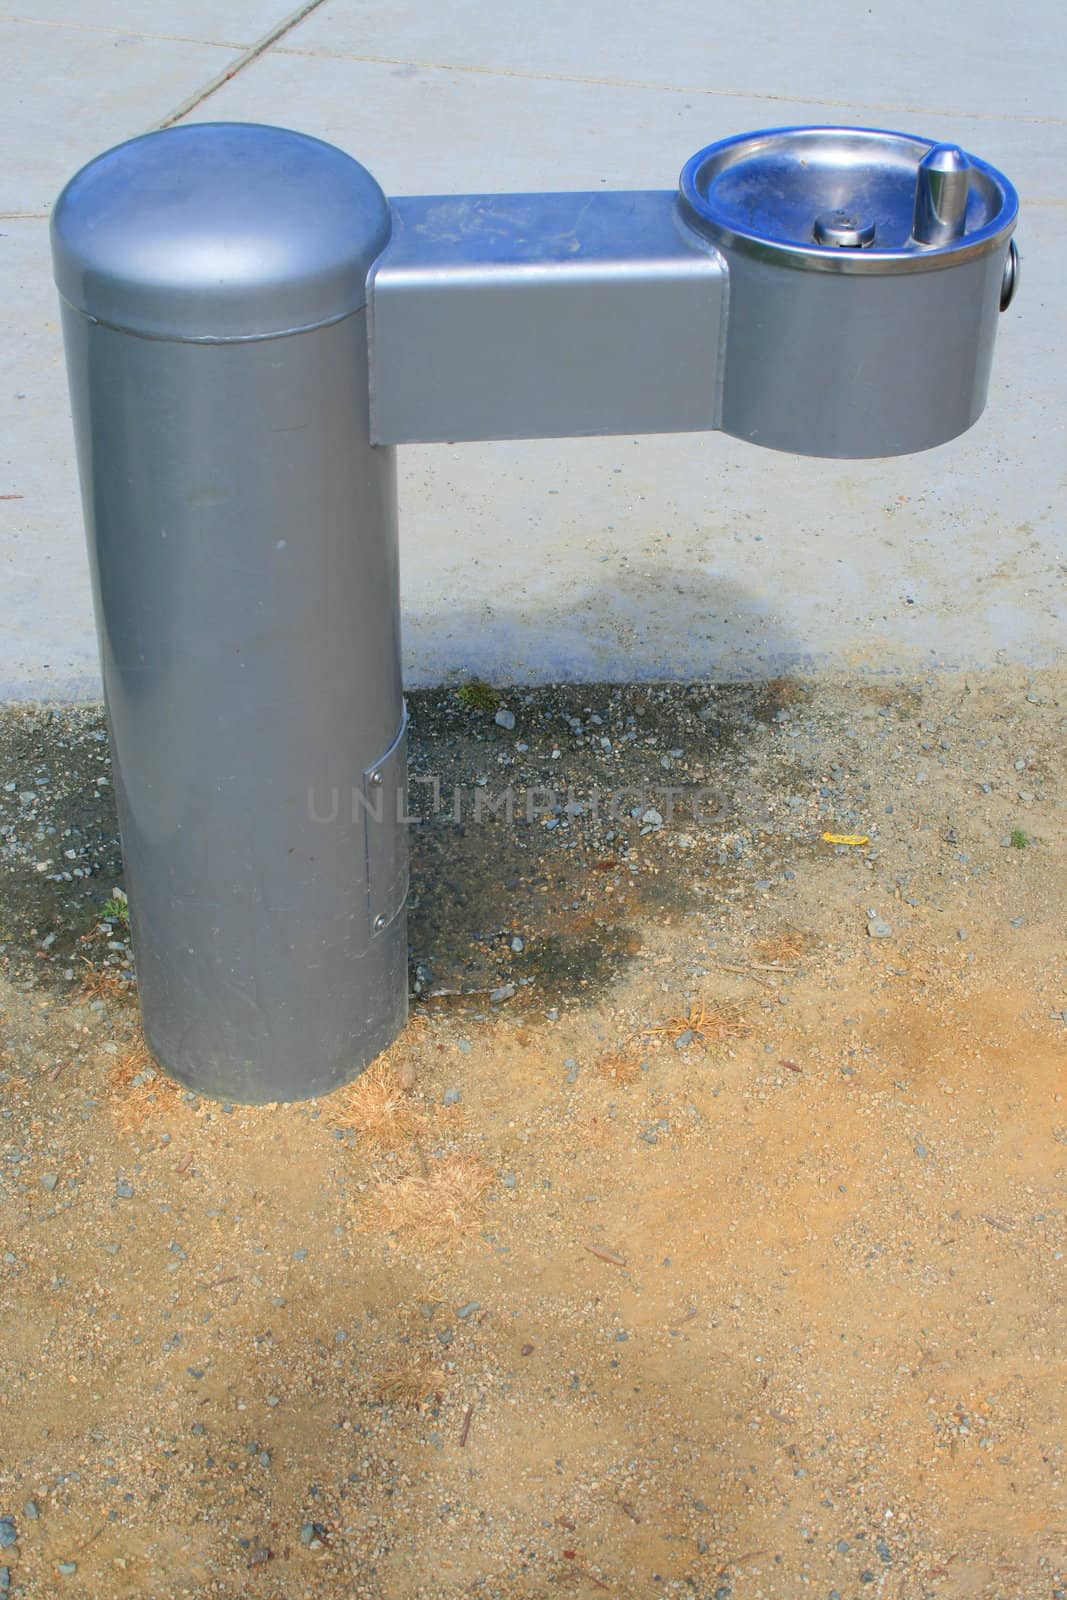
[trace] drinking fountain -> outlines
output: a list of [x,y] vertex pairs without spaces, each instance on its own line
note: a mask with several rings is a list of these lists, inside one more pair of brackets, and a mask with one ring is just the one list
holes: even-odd
[[293,131],[251,124],[203,123],[148,134],[102,154],[71,179],[54,206],[52,230],[142,1016],[151,1053],[182,1084],[228,1101],[265,1102],[321,1095],[355,1076],[398,1035],[407,1014],[406,712],[401,689],[395,445],[422,442],[718,430],[773,449],[832,458],[889,456],[941,445],[973,425],[985,405],[997,318],[1017,286],[1016,192],[997,170],[959,148],[904,134],[857,128],[789,126],[721,140],[690,158],[675,190],[387,198],[369,172],[339,149]]

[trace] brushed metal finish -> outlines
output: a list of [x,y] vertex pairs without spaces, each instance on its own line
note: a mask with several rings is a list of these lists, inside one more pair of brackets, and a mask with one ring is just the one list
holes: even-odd
[[[1018,200],[1009,182],[987,164],[925,139],[868,129],[786,128],[737,137],[697,153],[682,171],[677,205],[665,192],[393,199],[393,232],[370,277],[372,437],[385,442],[463,440],[719,428],[765,446],[824,457],[888,456],[941,445],[973,424],[985,404],[996,319]],[[926,186],[944,224],[960,210],[963,182],[964,225],[934,244],[915,239],[916,194]]]
[[813,229],[814,240],[818,244],[852,249],[868,247],[874,243],[876,235],[876,223],[842,207],[829,212],[825,212],[816,217]]
[[90,162],[71,179],[56,202],[51,220],[55,278],[62,297],[95,320],[149,336],[210,342],[272,335],[333,321],[366,304],[366,271],[389,237],[390,213],[384,194],[367,171],[339,149],[308,136],[272,126],[238,123],[206,123],[172,128],[127,141]]
[[378,443],[453,441],[698,430],[716,427],[725,305],[725,268],[716,251],[682,225],[671,191],[393,198],[392,238],[370,274],[372,436]]
[[[971,155],[912,136],[866,129],[784,127],[726,140],[695,155],[683,170],[680,186],[688,217],[722,250],[729,274],[729,306],[721,419],[722,430],[764,446],[801,454],[841,458],[879,457],[918,451],[944,443],[972,426],[984,407],[1009,245],[1017,214],[1016,192],[1001,174]],[[937,241],[917,240],[912,229],[920,212],[931,233],[930,207],[939,207]]]
[[1021,258],[1014,237],[1010,242],[1007,257],[1005,261],[999,305],[1000,312],[1006,311],[1011,304],[1018,289],[1021,271]]
[[721,426],[724,431],[757,444],[798,454],[838,458],[881,457],[924,450],[957,436],[977,421],[986,401],[1007,244],[943,272],[866,277],[783,270],[776,262],[729,251],[730,305]]
[[[139,322],[191,317],[191,338],[146,337],[112,328],[64,304],[64,331],[142,1014],[148,1047],[173,1076],[201,1092],[248,1103],[319,1095],[349,1079],[393,1040],[407,1015],[406,830],[396,821],[403,755],[394,451],[369,444],[366,310],[290,336],[202,342],[200,334],[267,315],[300,313],[300,284],[283,282],[262,295],[263,260],[249,252],[250,305],[213,307],[204,283],[186,305],[171,289],[193,269],[159,253],[156,302],[145,283],[131,299]],[[373,213],[367,238],[344,239],[353,217],[327,218],[317,256],[313,239],[282,241],[270,259],[303,273],[307,310],[323,312],[352,279],[321,267],[376,252],[384,233]],[[216,215],[215,259],[267,226],[240,209],[233,231]],[[388,802],[378,813],[363,804],[366,773],[388,773]],[[67,218],[59,216],[59,271],[69,270]],[[98,260],[94,283],[118,282],[126,264],[119,252],[110,281]],[[247,188],[247,163],[238,163],[234,180]]]
[[[803,270],[849,275],[913,274],[945,267],[1005,246],[1017,220],[1018,202],[1014,188],[1000,172],[970,155],[970,199],[965,232],[930,249],[912,235],[919,164],[935,146],[933,141],[892,131],[828,126],[775,128],[729,138],[698,152],[684,165],[679,188],[689,217],[719,248],[775,261]],[[875,222],[876,244],[859,252],[818,244],[812,235],[815,217],[840,207]]]
[[66,308],[65,333],[140,999],[146,1038],[154,1055],[179,1080],[202,1092],[242,1101],[288,1100],[325,1092],[350,1078],[392,1040],[406,1016],[407,958],[404,905],[389,897],[387,930],[372,933],[368,833],[375,859],[407,844],[393,810],[374,823],[357,803],[365,773],[394,743],[403,718],[400,672],[394,451],[369,446],[367,427],[365,312],[306,335],[211,347],[139,338],[94,324]]
[[912,235],[920,243],[926,245],[942,245],[965,236],[971,180],[971,166],[969,160],[957,146],[937,145],[924,156],[917,169]]

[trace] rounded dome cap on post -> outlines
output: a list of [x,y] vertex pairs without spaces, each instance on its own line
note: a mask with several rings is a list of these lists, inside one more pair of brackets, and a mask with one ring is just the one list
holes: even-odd
[[283,128],[247,123],[203,123],[154,132],[113,148],[88,164],[64,187],[52,214],[52,239],[56,282],[62,297],[91,319],[152,337],[199,342],[220,342],[277,336],[337,320],[365,305],[367,271],[388,240],[392,226],[388,201],[373,177],[356,161],[328,143]]

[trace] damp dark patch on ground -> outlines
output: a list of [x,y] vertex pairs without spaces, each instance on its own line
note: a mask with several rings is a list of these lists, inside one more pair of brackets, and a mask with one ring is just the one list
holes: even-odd
[[[647,948],[650,932],[680,925],[718,905],[785,892],[829,849],[852,855],[856,869],[885,872],[892,840],[902,847],[897,893],[908,893],[907,826],[896,779],[905,760],[917,797],[958,754],[960,733],[979,697],[947,680],[838,684],[781,678],[754,685],[569,686],[460,693],[462,686],[410,694],[411,888],[409,914],[412,995],[417,1003],[547,1009],[594,1000]],[[127,927],[113,913],[122,875],[106,729],[100,708],[49,708],[0,713],[0,968],[20,982],[69,990],[89,973],[105,970],[122,983],[133,973]],[[1035,744],[1024,744],[1010,771],[1026,807],[1048,763]],[[1035,717],[1049,703],[1025,686],[989,707],[1012,741],[1020,704]],[[986,760],[976,731],[975,770]]]
[[15,708],[0,712],[0,968],[23,981],[38,981],[70,988],[109,940],[100,932],[105,906],[122,882],[122,862],[111,777],[111,761],[105,720],[101,707]]
[[[473,707],[453,688],[411,694],[410,795],[412,862],[410,925],[413,993],[423,999],[447,990],[471,996],[514,983],[519,999],[545,1006],[588,997],[613,979],[642,946],[637,923],[651,912],[668,919],[687,915],[693,907],[692,872],[719,871],[706,849],[734,816],[733,778],[753,729],[773,709],[804,694],[790,682],[770,686],[566,686],[517,691],[484,690]],[[101,707],[10,708],[0,715],[0,966],[18,981],[70,989],[91,966],[133,972],[127,929],[106,911],[123,879],[106,724]],[[677,839],[702,846],[695,854],[678,854]]]
[[414,831],[410,928],[415,993],[453,1001],[461,990],[474,1002],[495,989],[515,990],[508,1003],[547,1006],[587,998],[603,989],[642,949],[641,921],[652,915],[664,924],[691,914],[696,907],[692,881],[732,870],[718,858],[721,835],[737,821],[736,779],[747,758],[748,736],[767,697],[766,686],[575,686],[480,693],[478,709],[469,708],[453,689],[413,695],[412,809],[421,819]]

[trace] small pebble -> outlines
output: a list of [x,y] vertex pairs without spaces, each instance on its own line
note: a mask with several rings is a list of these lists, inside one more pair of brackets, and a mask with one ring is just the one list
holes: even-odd
[[116,1182],[115,1193],[117,1198],[128,1199],[134,1196],[134,1188],[133,1184],[126,1180],[119,1180]]
[[457,1104],[461,1101],[461,1091],[457,1088],[451,1088],[445,1091],[443,1098],[443,1104],[446,1106],[453,1106]]
[[42,1174],[39,1180],[41,1186],[46,1192],[51,1193],[56,1189],[58,1182],[58,1176],[52,1173]]
[[39,1509],[37,1503],[31,1499],[25,1503],[23,1510],[24,1517],[28,1520],[37,1520],[39,1516]]
[[17,1531],[13,1519],[9,1517],[0,1518],[0,1548],[11,1548],[17,1543]]
[[77,1571],[77,1563],[73,1561],[59,1562],[57,1569],[60,1575],[66,1577],[70,1577],[75,1575]]
[[868,935],[873,938],[888,938],[892,936],[892,928],[890,924],[876,915],[870,915],[867,924]]
[[481,1303],[477,1301],[471,1301],[463,1305],[458,1308],[456,1314],[459,1319],[464,1320],[468,1319],[476,1313],[481,1307]]
[[516,725],[516,719],[514,713],[506,708],[502,707],[496,713],[494,720],[497,725],[509,731],[514,729]]

